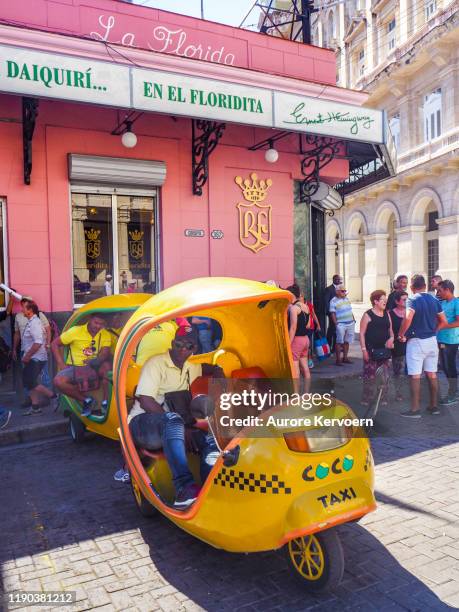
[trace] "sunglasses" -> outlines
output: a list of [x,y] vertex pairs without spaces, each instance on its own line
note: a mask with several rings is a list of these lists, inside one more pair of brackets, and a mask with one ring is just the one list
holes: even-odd
[[180,349],[192,350],[194,347],[194,343],[185,341],[174,340],[174,344],[175,348]]

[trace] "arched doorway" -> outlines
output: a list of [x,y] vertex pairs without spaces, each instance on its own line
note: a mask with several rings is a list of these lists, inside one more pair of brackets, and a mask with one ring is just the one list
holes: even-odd
[[343,275],[343,259],[341,230],[335,219],[328,221],[326,229],[326,271],[327,285],[331,284],[333,276],[336,274]]
[[350,300],[354,302],[363,302],[363,281],[366,271],[365,237],[367,234],[367,228],[365,219],[360,212],[356,212],[351,217],[347,226],[346,237],[344,243],[344,251],[345,267],[344,274]]
[[411,231],[411,258],[412,272],[417,273],[422,273],[426,278],[427,282],[438,271],[441,266],[439,252],[439,233],[437,221],[443,216],[442,209],[442,203],[437,193],[433,189],[425,188],[419,191],[415,196],[411,205],[410,211]]
[[424,244],[425,246],[425,255],[424,268],[427,272],[427,277],[428,281],[438,272],[439,266],[439,234],[437,222],[439,213],[433,202],[430,202],[426,210],[424,217],[424,224],[426,228]]
[[[375,225],[375,233],[379,238],[379,246],[380,256],[382,256],[384,250],[383,245],[385,236],[387,241],[385,249],[387,262],[384,272],[384,265],[380,266],[380,271],[387,275],[388,279],[393,280],[396,275],[400,273],[407,273],[405,267],[399,263],[398,240],[398,230],[400,227],[400,218],[398,210],[394,203],[390,201],[387,201],[382,203],[376,214]],[[380,287],[389,290],[389,281],[386,287]]]

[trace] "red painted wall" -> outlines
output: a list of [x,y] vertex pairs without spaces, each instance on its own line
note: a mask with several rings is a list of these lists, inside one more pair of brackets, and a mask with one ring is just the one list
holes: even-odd
[[[67,157],[68,153],[160,160],[167,164],[167,178],[161,194],[163,280],[165,286],[193,277],[213,275],[239,276],[261,280],[273,278],[285,285],[293,280],[293,177],[300,177],[300,157],[297,151],[297,136],[292,136],[276,145],[281,154],[276,165],[264,162],[264,151],[248,151],[248,147],[265,138],[269,132],[263,129],[230,125],[210,160],[210,176],[202,197],[191,195],[191,120],[144,114],[134,126],[139,142],[134,149],[123,148],[120,137],[109,135],[118,122],[116,110],[52,101],[40,100],[39,115],[33,140],[33,167],[30,187],[23,183],[21,98],[0,94],[0,195],[7,198],[9,265],[10,284],[24,294],[31,294],[45,311],[69,311],[73,305],[73,276],[71,266],[71,222]],[[257,172],[259,178],[272,178],[273,184],[265,201],[273,206],[272,244],[256,254],[243,247],[239,240],[237,203],[244,198],[233,177],[240,175],[247,178],[251,172]],[[347,175],[348,165],[345,160],[335,160],[325,168],[323,177],[333,183]],[[205,238],[185,238],[185,228],[205,229]],[[224,231],[224,240],[214,240],[208,236],[213,228]]]

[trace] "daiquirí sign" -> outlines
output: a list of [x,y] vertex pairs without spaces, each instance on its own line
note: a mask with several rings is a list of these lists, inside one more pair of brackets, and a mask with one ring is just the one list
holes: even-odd
[[0,91],[22,95],[118,107],[250,125],[267,127],[381,144],[386,141],[384,114],[380,111],[273,90],[246,86],[225,81],[193,77],[189,75],[132,67],[70,56],[45,53],[7,46],[0,46]]

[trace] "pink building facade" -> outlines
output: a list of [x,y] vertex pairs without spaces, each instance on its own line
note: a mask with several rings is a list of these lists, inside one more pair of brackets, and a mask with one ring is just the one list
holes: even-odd
[[[376,111],[355,111],[366,99],[362,93],[335,88],[335,59],[330,51],[113,0],[35,0],[33,12],[28,1],[19,0],[0,9],[0,197],[2,217],[2,279],[24,295],[32,295],[44,311],[66,314],[79,304],[109,292],[154,291],[186,279],[203,276],[232,276],[262,280],[273,279],[285,287],[298,277],[310,241],[311,215],[302,224],[298,190],[307,173],[301,162],[318,145],[307,137],[313,133],[337,139],[334,155],[315,177],[332,186],[348,178],[350,160],[346,147],[347,137],[367,142],[384,142],[384,121]],[[266,150],[274,145],[279,155],[275,164],[265,160]],[[130,130],[137,136],[137,145],[128,149],[129,138],[121,134]]]

